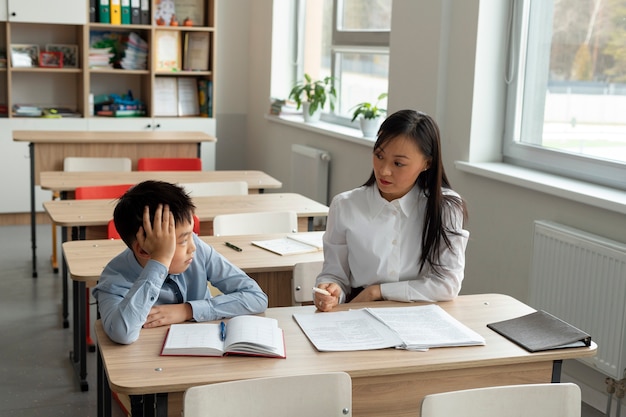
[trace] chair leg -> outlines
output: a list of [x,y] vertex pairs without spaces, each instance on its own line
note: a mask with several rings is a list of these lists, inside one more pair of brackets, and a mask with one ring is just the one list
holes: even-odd
[[86,287],[86,294],[85,292],[86,300],[86,318],[85,329],[86,345],[90,352],[95,352],[95,344],[91,338],[90,329],[90,302],[89,304],[90,296],[90,289]]
[[[52,223],[52,245],[51,264],[54,273],[58,273],[59,269],[58,265],[57,248],[57,227],[55,223]],[[58,192],[54,192],[52,196],[52,200],[60,199],[60,195]]]
[[58,273],[59,267],[58,269],[57,247],[57,237],[56,224],[52,223],[52,246],[51,263],[53,270],[54,273]]

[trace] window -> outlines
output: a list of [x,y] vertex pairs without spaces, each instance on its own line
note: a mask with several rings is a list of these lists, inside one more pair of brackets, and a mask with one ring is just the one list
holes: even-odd
[[[295,23],[294,28],[295,36],[290,77],[281,77],[291,82],[290,88],[295,81],[302,80],[305,72],[315,79],[333,76],[337,92],[337,100],[335,110],[331,111],[327,104],[322,119],[329,122],[350,125],[351,113],[350,109],[361,101],[374,102],[381,93],[387,92],[388,85],[389,49],[389,36],[391,20],[391,0],[318,0],[312,1],[298,0],[292,11]],[[273,65],[273,81],[276,85],[276,69]],[[285,86],[272,89],[276,91],[285,91]],[[378,104],[386,109],[386,101]],[[274,38],[278,43],[285,40]]]
[[511,10],[510,27],[510,58],[508,80],[506,129],[503,146],[504,161],[621,189],[626,189],[626,0],[516,0]]

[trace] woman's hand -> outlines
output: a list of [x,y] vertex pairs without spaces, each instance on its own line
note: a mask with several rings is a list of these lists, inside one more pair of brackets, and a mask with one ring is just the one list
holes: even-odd
[[320,283],[317,287],[326,291],[331,295],[322,294],[318,292],[314,292],[314,301],[315,305],[319,310],[324,312],[329,311],[339,304],[339,299],[341,295],[341,290],[340,286],[335,283]]

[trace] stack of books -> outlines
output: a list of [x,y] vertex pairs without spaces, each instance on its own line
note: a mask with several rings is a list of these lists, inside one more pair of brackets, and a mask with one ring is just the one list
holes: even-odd
[[120,63],[121,67],[125,69],[139,70],[147,68],[148,47],[148,43],[135,33],[131,32],[129,35],[127,40],[124,45],[124,56]]
[[89,68],[112,68],[113,66],[111,60],[116,54],[112,53],[110,48],[89,48]]

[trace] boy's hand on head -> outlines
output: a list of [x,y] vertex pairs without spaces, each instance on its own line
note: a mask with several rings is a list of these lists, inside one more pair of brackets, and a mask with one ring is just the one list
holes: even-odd
[[169,268],[170,264],[175,252],[176,246],[176,240],[175,223],[173,215],[170,211],[168,204],[164,206],[160,204],[155,211],[153,224],[150,221],[150,215],[148,206],[145,207],[143,215],[143,226],[139,230],[136,237],[141,247],[146,253],[150,255],[150,258],[163,264]]

